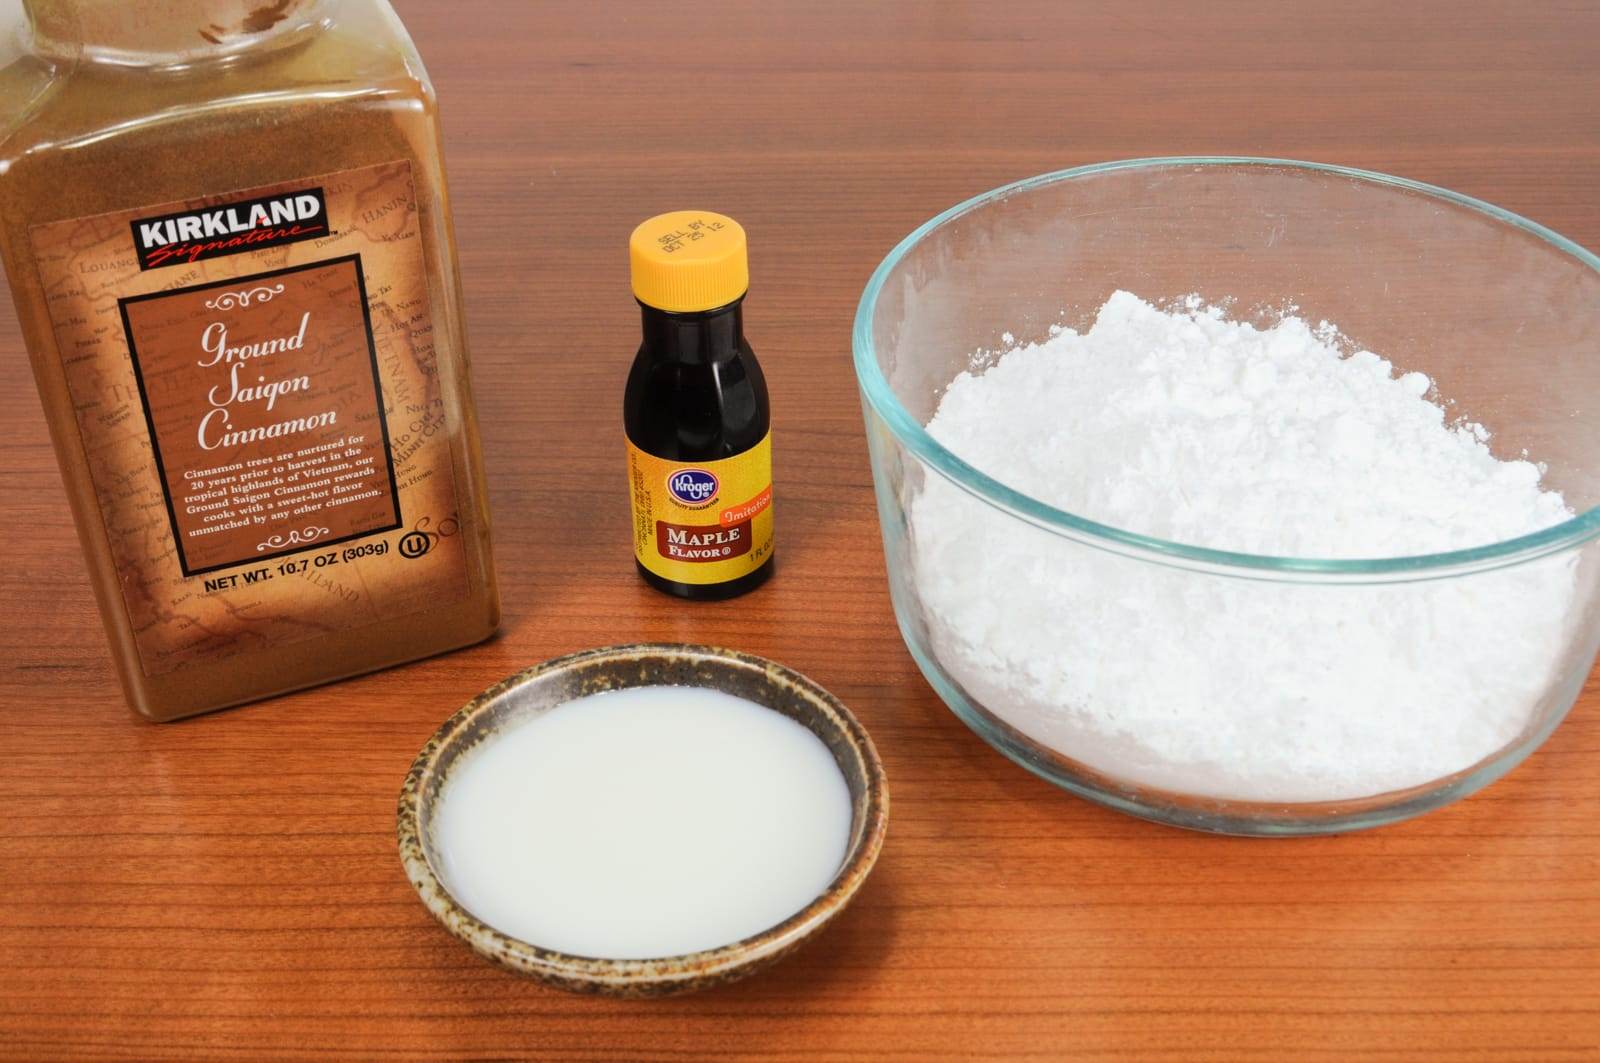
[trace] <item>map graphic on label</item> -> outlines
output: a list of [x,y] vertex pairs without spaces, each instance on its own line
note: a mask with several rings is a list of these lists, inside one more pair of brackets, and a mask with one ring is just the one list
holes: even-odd
[[467,593],[466,551],[459,537],[454,468],[439,382],[411,168],[402,161],[257,188],[37,226],[30,232],[103,523],[146,675],[424,610]]

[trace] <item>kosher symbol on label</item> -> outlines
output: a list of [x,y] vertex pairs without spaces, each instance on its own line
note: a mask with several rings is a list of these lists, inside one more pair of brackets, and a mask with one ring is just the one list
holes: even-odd
[[432,543],[428,535],[419,531],[411,531],[402,536],[398,544],[398,550],[403,557],[410,559],[422,557],[431,549]]

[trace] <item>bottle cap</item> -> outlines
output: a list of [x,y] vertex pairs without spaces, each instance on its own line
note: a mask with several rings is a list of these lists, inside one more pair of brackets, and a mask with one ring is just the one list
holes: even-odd
[[721,214],[693,210],[670,212],[653,217],[637,226],[630,237],[630,259],[633,294],[640,302],[660,310],[679,313],[703,311],[727,305],[744,295],[749,285],[745,232],[737,222]]

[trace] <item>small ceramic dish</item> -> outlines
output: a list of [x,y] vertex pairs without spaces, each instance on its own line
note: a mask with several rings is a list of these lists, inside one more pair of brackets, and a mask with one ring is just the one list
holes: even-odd
[[[551,660],[506,679],[480,694],[443,724],[415,759],[400,794],[397,828],[401,860],[422,901],[444,927],[485,958],[505,968],[568,991],[623,996],[655,996],[696,990],[742,978],[780,959],[819,931],[846,907],[875,864],[886,830],[889,800],[884,773],[871,740],[852,714],[835,698],[806,677],[769,660],[730,650],[683,644],[637,644],[589,650]],[[621,960],[571,955],[508,936],[480,921],[451,895],[442,878],[434,836],[434,814],[453,765],[467,752],[498,733],[507,723],[600,691],[654,685],[705,687],[726,692],[778,711],[804,725],[829,748],[845,779],[851,799],[852,819],[848,847],[842,866],[825,890],[801,911],[761,933],[718,948],[657,959]]]

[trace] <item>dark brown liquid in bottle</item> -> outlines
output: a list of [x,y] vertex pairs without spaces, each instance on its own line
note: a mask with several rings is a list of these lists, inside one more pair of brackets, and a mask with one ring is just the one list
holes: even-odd
[[[672,313],[641,304],[643,340],[629,375],[624,397],[624,425],[630,443],[647,453],[669,461],[700,462],[733,458],[759,444],[771,428],[768,394],[762,370],[742,331],[742,300],[704,312]],[[641,577],[658,589],[685,599],[718,600],[738,596],[763,584],[773,573],[774,559],[770,554],[755,571],[719,584],[691,584],[665,579],[636,562]]]

